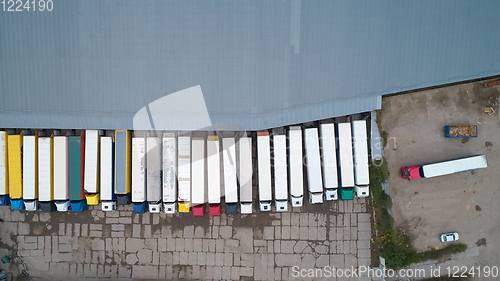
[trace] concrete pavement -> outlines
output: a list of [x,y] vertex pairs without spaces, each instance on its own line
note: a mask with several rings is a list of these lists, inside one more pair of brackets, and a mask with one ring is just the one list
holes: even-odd
[[[42,280],[65,280],[69,277],[74,280],[99,279],[173,279],[226,280],[287,280],[294,279],[292,267],[297,266],[301,269],[321,268],[328,265],[340,268],[347,268],[370,264],[370,245],[371,231],[370,216],[367,212],[367,199],[355,199],[351,201],[325,201],[330,205],[329,212],[310,212],[264,213],[258,212],[251,215],[244,215],[196,218],[189,214],[133,214],[130,206],[120,206],[120,210],[115,212],[102,212],[99,205],[84,213],[51,213],[12,211],[8,208],[0,208],[1,227],[0,236],[2,245],[10,250],[10,255],[15,258],[8,268],[15,274],[19,274]],[[327,280],[358,280],[358,278],[329,278]]]

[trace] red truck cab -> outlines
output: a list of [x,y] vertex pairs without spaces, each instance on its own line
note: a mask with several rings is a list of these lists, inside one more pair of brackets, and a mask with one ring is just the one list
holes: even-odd
[[409,179],[407,180],[418,178],[424,178],[422,171],[421,172],[422,168],[421,166],[412,166],[408,167],[401,167],[400,171],[403,179]]

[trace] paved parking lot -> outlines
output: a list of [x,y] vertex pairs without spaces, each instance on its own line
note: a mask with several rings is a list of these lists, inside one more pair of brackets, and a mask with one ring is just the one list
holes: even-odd
[[[389,164],[390,174],[389,187],[393,202],[392,213],[397,226],[406,229],[410,235],[417,250],[422,251],[432,247],[441,247],[446,246],[439,241],[439,233],[457,231],[460,235],[460,241],[474,248],[478,246],[476,257],[469,257],[469,264],[498,266],[500,259],[498,255],[500,236],[500,218],[499,214],[500,188],[500,126],[497,102],[499,94],[498,88],[483,88],[482,83],[473,83],[392,97],[383,99],[382,112],[382,126],[389,134],[391,138],[384,152]],[[398,169],[402,166],[430,163],[485,153],[488,163],[488,168],[428,179],[405,180],[400,177]],[[444,138],[444,128],[446,124],[455,125],[478,125],[478,138],[465,140]],[[492,105],[497,112],[490,116],[483,112],[483,106]]]
[[[0,269],[8,267],[15,275],[20,274],[28,276],[27,281],[37,277],[41,280],[68,280],[68,276],[75,280],[82,280],[87,278],[138,279],[267,280],[293,280],[292,267],[297,265],[304,270],[328,265],[340,268],[362,265],[369,266],[371,229],[366,198],[347,201],[328,201],[321,206],[306,206],[301,210],[296,210],[292,213],[258,213],[243,216],[195,217],[191,215],[133,214],[130,205],[115,212],[101,212],[98,206],[84,213],[51,213],[12,211],[8,208],[0,208],[0,217],[5,221],[0,223],[0,235],[2,247],[8,249],[13,260],[10,264],[0,265]],[[337,280],[358,280],[358,278],[340,278]]]

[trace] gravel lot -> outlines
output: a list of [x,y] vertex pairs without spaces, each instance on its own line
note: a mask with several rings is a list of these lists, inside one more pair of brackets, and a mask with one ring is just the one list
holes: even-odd
[[[498,111],[498,106],[494,105],[499,95],[499,88],[484,88],[484,82],[467,84],[384,98],[382,108],[382,128],[389,133],[390,140],[384,151],[390,170],[389,188],[393,203],[392,212],[396,226],[406,229],[412,238],[414,247],[420,252],[430,247],[442,247],[446,245],[439,241],[439,233],[457,231],[460,235],[460,242],[473,246],[479,245],[479,256],[473,258],[472,263],[479,265],[499,265],[500,227],[499,205],[500,167],[499,155],[500,147],[500,125]],[[401,166],[431,163],[485,153],[488,161],[488,168],[428,179],[405,180],[400,177],[399,170]],[[478,125],[478,137],[469,139],[452,139],[444,137],[444,125]],[[497,112],[490,116],[483,112],[483,107],[492,105]]]

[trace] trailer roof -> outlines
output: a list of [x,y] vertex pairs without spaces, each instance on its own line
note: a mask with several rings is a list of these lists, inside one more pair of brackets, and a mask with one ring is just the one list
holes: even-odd
[[205,167],[205,140],[202,138],[192,138],[192,157],[191,168],[193,176],[191,180],[192,185],[191,200],[194,205],[203,204],[206,202],[206,198],[205,194],[206,190]]
[[84,188],[87,193],[98,193],[99,191],[98,166],[98,161],[99,151],[98,147],[99,143],[99,134],[98,130],[86,130],[85,137],[85,150],[83,153],[85,154],[84,171]]
[[36,162],[37,160],[37,151],[36,149],[37,145],[38,137],[33,135],[24,135],[23,140],[22,154],[23,184],[23,199],[28,200],[38,199],[38,195],[37,192],[38,188],[37,175],[38,174]]
[[146,166],[146,152],[145,137],[133,137],[132,140],[132,202],[137,203],[143,202],[147,200],[146,181],[146,176],[145,172]]
[[208,199],[208,203],[213,204],[219,204],[221,201],[221,188],[220,167],[219,142],[218,138],[215,136],[209,136],[207,139],[207,179]]
[[191,197],[191,136],[179,136],[178,139],[178,201],[190,201]]
[[428,178],[460,172],[487,167],[487,161],[485,155],[479,155],[460,159],[452,160],[431,164],[423,165],[423,169],[425,178]]
[[263,135],[257,136],[257,155],[258,173],[258,177],[259,201],[272,201],[272,192],[271,173],[270,146],[269,133]]
[[131,131],[115,131],[115,144],[114,163],[115,167],[114,176],[115,194],[126,194],[130,192],[131,182],[129,182],[131,178]]
[[[53,138],[49,137],[39,137],[38,142],[38,151],[39,187],[39,202],[45,202],[52,201],[54,197],[53,184],[53,160],[52,155],[53,151],[52,146],[53,142]],[[1,181],[2,176],[1,171],[2,162],[1,145],[0,147],[0,191],[2,182]],[[0,131],[0,140],[2,134]]]
[[161,179],[162,167],[161,163],[162,159],[162,149],[161,151],[162,142],[159,137],[147,137],[146,144],[146,174],[147,178],[146,182],[147,186],[147,198],[149,202],[154,202],[156,203],[162,200],[162,184]]
[[369,170],[367,133],[366,120],[357,120],[352,122],[352,129],[353,151],[354,168],[355,182],[356,185],[369,185]]
[[[82,200],[85,198],[84,192],[82,188],[81,175],[82,170],[81,169],[82,156],[81,149],[82,151],[82,146],[81,142],[82,140],[81,136],[70,136],[69,139],[68,153],[69,189],[69,200]],[[9,146],[10,144],[10,138],[9,140]]]
[[303,146],[302,141],[302,130],[300,126],[291,126],[289,132],[289,161],[290,187],[290,192],[292,196],[298,197],[303,196],[303,157],[302,150]]
[[237,173],[236,169],[237,167],[236,158],[235,137],[230,137],[228,138],[223,138],[223,148],[222,155],[223,153],[224,183],[224,194],[226,203],[238,203],[237,178]]
[[252,202],[252,178],[253,174],[252,151],[252,139],[249,137],[243,137],[239,139],[239,173],[240,199],[241,202]]
[[323,182],[325,188],[338,188],[338,178],[337,159],[336,146],[335,131],[335,127],[333,123],[324,123],[320,125],[320,139],[322,164]]
[[[500,27],[500,1],[445,0],[441,1],[320,1],[306,2],[298,0],[284,1],[143,1],[139,5],[133,0],[108,1],[55,1],[52,12],[1,13],[0,21],[0,91],[7,94],[0,96],[0,122],[10,127],[132,129],[134,115],[146,105],[180,90],[200,85],[211,123],[237,123],[250,131],[380,109],[380,96],[384,94],[500,74],[500,58],[497,54],[500,38],[497,34]],[[157,129],[190,128],[200,123],[187,118],[181,112]],[[182,106],[188,106],[190,101],[186,99]],[[168,109],[179,107],[173,103]]]
[[351,127],[351,123],[339,123],[337,128],[338,130],[339,156],[338,154],[339,160],[338,162],[340,171],[340,187],[354,187],[354,176],[353,157],[352,142]]
[[287,170],[286,139],[286,135],[273,135],[274,166],[274,194],[276,200],[288,200],[288,189]]
[[310,193],[318,192],[322,192],[323,188],[323,181],[321,173],[321,161],[319,149],[319,141],[318,132],[317,128],[306,128],[305,131],[305,142],[306,162],[308,185],[308,189]]
[[164,133],[163,138],[163,165],[162,170],[163,174],[162,178],[163,182],[163,202],[175,202],[177,194],[177,180],[176,176],[177,156],[177,147],[176,143],[175,134],[171,133]]
[[54,200],[69,200],[69,179],[68,152],[69,140],[67,136],[55,136],[54,139],[54,153],[53,151],[54,159]]
[[100,142],[100,149],[99,162],[100,174],[99,178],[100,182],[100,196],[101,200],[114,200],[113,191],[113,141],[112,137],[108,136],[102,136]]

